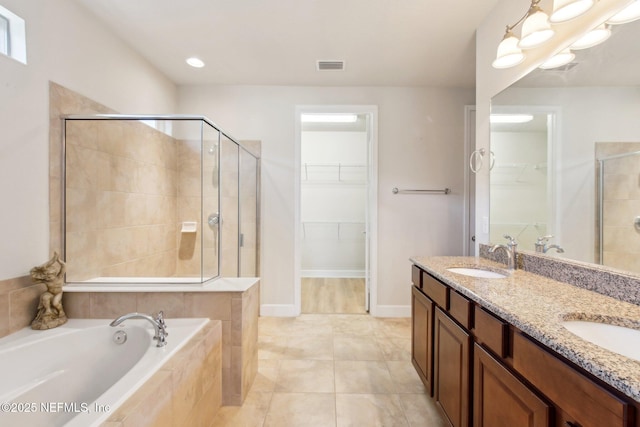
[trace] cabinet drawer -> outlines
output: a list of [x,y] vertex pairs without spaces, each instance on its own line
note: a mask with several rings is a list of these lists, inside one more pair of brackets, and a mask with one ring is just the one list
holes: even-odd
[[414,286],[420,289],[422,289],[422,278],[421,280],[422,274],[422,270],[414,264],[412,267],[412,282]]
[[481,342],[486,347],[490,349],[496,354],[501,357],[507,357],[507,338],[508,325],[480,307],[476,307],[474,315],[474,334],[479,342]]
[[470,330],[471,326],[471,316],[472,304],[470,300],[453,290],[449,290],[449,314],[465,328]]
[[513,367],[553,402],[578,425],[582,427],[623,426],[629,426],[631,414],[631,408],[628,403],[614,395],[526,337],[516,332],[513,339]]
[[449,291],[448,287],[427,273],[423,271],[422,274],[422,288],[424,293],[430,298],[439,306],[446,310],[448,307],[448,301]]

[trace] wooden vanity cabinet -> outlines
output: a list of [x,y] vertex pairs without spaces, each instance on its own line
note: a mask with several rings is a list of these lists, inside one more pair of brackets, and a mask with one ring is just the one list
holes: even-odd
[[429,395],[433,396],[433,356],[432,352],[433,346],[433,333],[434,303],[415,287],[412,287],[412,363],[428,391]]
[[468,332],[457,324],[439,308],[435,308],[434,333],[434,398],[445,414],[453,427],[465,427],[469,426],[470,372],[471,338]]
[[636,403],[524,334],[518,329],[420,269],[421,276],[413,270],[412,278],[418,277],[422,290],[414,286],[412,290],[413,334],[412,359],[418,373],[453,427],[459,427],[627,427],[640,427],[639,407]]

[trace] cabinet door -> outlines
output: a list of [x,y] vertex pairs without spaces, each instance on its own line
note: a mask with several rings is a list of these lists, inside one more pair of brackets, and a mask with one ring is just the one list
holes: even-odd
[[416,288],[412,286],[412,362],[422,380],[430,395],[432,395],[433,387],[432,375],[433,369],[433,357],[432,353],[433,343],[433,302],[429,299]]
[[513,368],[557,406],[561,419],[568,425],[583,427],[625,427],[632,424],[633,416],[633,409],[631,404],[625,400],[615,395],[587,377],[554,355],[547,349],[536,343],[521,333],[515,333],[513,337]]
[[473,427],[548,427],[550,422],[551,406],[540,398],[479,345],[475,344],[474,353],[474,394],[473,410],[474,418]]
[[438,308],[436,307],[434,325],[434,397],[439,404],[453,427],[467,427],[469,423],[470,380],[469,376],[471,343],[469,334]]

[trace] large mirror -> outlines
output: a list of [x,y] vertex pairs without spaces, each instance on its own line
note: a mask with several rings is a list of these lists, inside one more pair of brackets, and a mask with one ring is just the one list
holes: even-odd
[[[491,150],[495,157],[491,172],[490,243],[503,243],[503,233],[517,238],[520,249],[535,250],[537,238],[553,235],[539,250],[548,249],[548,255],[601,264],[636,273],[640,273],[640,43],[640,21],[612,27],[612,35],[607,41],[589,49],[575,51],[576,57],[572,64],[556,69],[534,71],[492,99],[492,117],[491,131]],[[560,245],[561,251],[550,245]]]

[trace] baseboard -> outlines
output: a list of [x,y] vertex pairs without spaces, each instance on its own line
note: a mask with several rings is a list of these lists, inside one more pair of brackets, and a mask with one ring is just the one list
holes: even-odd
[[301,277],[314,278],[312,277],[329,278],[365,278],[365,270],[301,270]]
[[404,318],[411,317],[411,305],[406,306],[384,305],[379,305],[371,308],[371,314],[376,317]]
[[295,306],[292,304],[261,304],[260,309],[260,316],[269,317],[296,317],[300,313],[296,313]]

